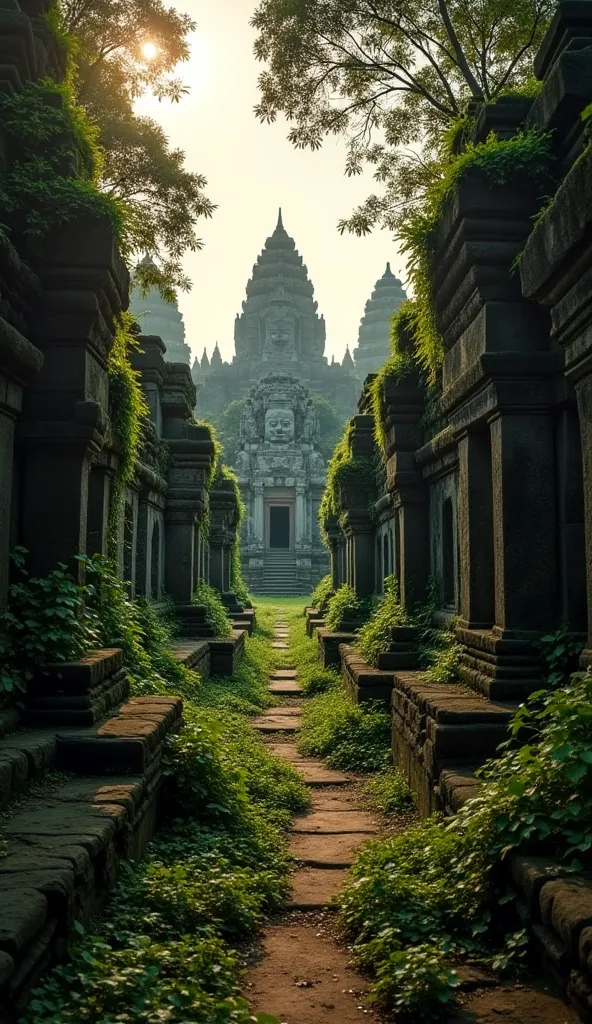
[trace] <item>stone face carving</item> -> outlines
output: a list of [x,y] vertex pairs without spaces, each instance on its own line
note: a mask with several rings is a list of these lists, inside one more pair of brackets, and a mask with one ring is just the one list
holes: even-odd
[[265,416],[265,441],[274,444],[285,444],[294,440],[294,411],[290,408],[271,408],[266,411]]

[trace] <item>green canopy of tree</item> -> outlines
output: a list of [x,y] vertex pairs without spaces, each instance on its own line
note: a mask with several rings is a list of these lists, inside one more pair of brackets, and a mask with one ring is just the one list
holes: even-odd
[[216,432],[223,449],[225,462],[233,466],[241,447],[239,438],[241,417],[245,406],[246,399],[239,399],[231,402],[215,422]]
[[343,418],[339,415],[331,404],[323,395],[312,395],[312,400],[316,411],[319,429],[319,441],[318,446],[326,462],[330,459],[334,449],[341,436],[344,424]]
[[383,191],[369,197],[353,215],[340,223],[340,229],[363,235],[377,224],[396,230],[412,202],[434,178],[436,160],[447,132],[456,129],[471,100],[485,103],[509,91],[532,87],[531,66],[533,53],[542,38],[555,5],[554,0],[261,0],[251,21],[258,32],[254,53],[267,66],[260,77],[260,102],[255,110],[262,121],[273,121],[282,112],[292,124],[289,137],[295,147],[318,149],[327,135],[341,135],[348,141],[347,175],[359,174],[368,162]]
[[[189,58],[189,35],[195,27],[190,17],[166,6],[161,0],[59,0],[64,27],[70,37],[77,99],[98,124],[104,156],[99,183],[106,193],[119,199],[126,215],[128,258],[134,264],[142,254],[149,253],[156,268],[146,263],[138,272],[138,281],[145,287],[155,285],[171,300],[175,288],[190,287],[181,267],[185,252],[198,250],[203,245],[196,232],[196,219],[213,215],[214,206],[205,193],[206,178],[185,169],[183,151],[170,147],[166,134],[155,120],[134,114],[134,101],[148,91],[163,100],[178,102],[188,90],[174,73],[175,66]],[[151,44],[150,57],[146,57],[145,44]]]

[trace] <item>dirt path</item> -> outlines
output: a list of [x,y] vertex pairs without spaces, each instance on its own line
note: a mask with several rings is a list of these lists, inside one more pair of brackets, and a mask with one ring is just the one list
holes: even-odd
[[[339,890],[360,846],[379,831],[380,821],[360,804],[356,782],[346,774],[327,769],[322,761],[300,755],[295,744],[301,718],[301,691],[295,669],[284,668],[274,671],[268,687],[281,703],[265,712],[253,722],[274,752],[298,768],[311,792],[311,808],[307,814],[297,817],[293,824],[290,847],[299,865],[293,876],[292,897],[282,918],[265,929],[260,960],[246,973],[245,992],[255,1011],[274,1014],[282,1024],[356,1024],[362,1020],[377,1019],[379,1015],[364,998],[370,985],[352,966],[350,953],[334,935],[334,914],[329,908],[329,900]],[[542,985],[505,985],[468,971],[460,1010],[451,1017],[450,1024],[490,1024],[502,1021],[506,1024],[576,1024],[577,1019],[559,999]],[[276,624],[273,649],[288,651],[288,625],[280,619]]]

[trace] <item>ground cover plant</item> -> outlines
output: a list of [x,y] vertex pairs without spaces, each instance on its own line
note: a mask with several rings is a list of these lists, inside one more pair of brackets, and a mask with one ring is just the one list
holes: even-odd
[[359,630],[356,643],[366,661],[375,667],[378,663],[378,655],[382,652],[388,650],[391,640],[391,631],[394,626],[406,624],[407,619],[400,605],[399,594],[399,589],[396,576],[387,576],[384,582],[384,596],[379,602],[373,615]]
[[321,614],[325,612],[329,601],[334,594],[334,592],[331,574],[327,574],[318,584],[311,597],[311,607],[316,608]]
[[358,961],[374,973],[373,997],[386,1007],[411,1011],[424,1020],[436,1017],[453,998],[458,981],[454,966],[466,958],[499,971],[512,969],[527,952],[527,935],[522,929],[507,930],[508,905],[516,899],[506,862],[513,852],[551,856],[562,862],[566,871],[592,868],[592,816],[591,789],[592,743],[590,737],[592,676],[578,673],[565,686],[536,692],[515,714],[511,728],[511,738],[501,756],[481,769],[482,789],[451,821],[431,818],[405,834],[367,844],[354,865],[351,879],[339,898],[341,926],[352,944]]
[[376,601],[374,597],[359,598],[351,586],[343,583],[328,601],[325,614],[325,627],[330,630],[338,631],[343,623],[351,624],[352,628],[359,628],[371,619],[376,606]]
[[402,813],[411,811],[414,806],[411,792],[402,772],[398,768],[387,767],[369,779],[365,786],[364,793],[369,804],[387,818]]
[[[262,609],[262,625],[247,642],[245,658],[237,676],[196,686],[184,702],[184,729],[168,741],[164,764],[169,783],[167,827],[156,837],[139,865],[126,864],[108,909],[87,934],[81,927],[68,964],[55,968],[34,994],[21,1024],[65,1024],[88,1021],[98,1024],[166,1021],[172,1024],[278,1024],[266,1014],[252,1014],[238,990],[239,962],[231,944],[258,929],[265,915],[279,908],[286,894],[291,866],[285,834],[293,813],[306,809],[309,795],[293,768],[271,754],[249,725],[247,715],[258,711],[269,701],[264,686],[269,670],[271,609]],[[144,633],[135,636],[141,646]]]

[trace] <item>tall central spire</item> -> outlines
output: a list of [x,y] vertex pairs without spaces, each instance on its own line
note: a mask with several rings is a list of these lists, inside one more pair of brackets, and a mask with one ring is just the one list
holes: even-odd
[[280,229],[284,229],[282,218],[282,211],[281,206],[279,209],[277,225],[276,226],[276,230]]

